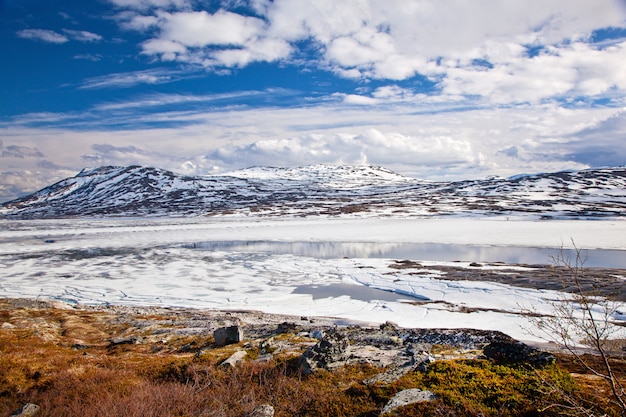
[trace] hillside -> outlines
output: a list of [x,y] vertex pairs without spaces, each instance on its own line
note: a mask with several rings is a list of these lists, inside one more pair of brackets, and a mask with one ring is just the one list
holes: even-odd
[[137,166],[121,167],[104,167],[85,169],[73,177],[65,179],[32,194],[4,204],[0,207],[0,216],[7,218],[55,218],[77,216],[199,216],[214,215],[315,216],[320,215],[405,216],[460,215],[527,215],[548,218],[621,217],[626,215],[626,167],[611,168],[517,176],[506,179],[498,178],[449,182],[429,182],[402,176],[380,167],[317,165],[297,168],[255,167],[223,175],[205,176],[185,176],[161,169]]

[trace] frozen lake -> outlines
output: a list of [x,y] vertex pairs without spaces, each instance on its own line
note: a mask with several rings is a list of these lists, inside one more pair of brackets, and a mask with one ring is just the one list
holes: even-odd
[[[0,296],[59,299],[70,303],[177,306],[202,308],[258,310],[273,313],[334,317],[376,323],[389,320],[406,327],[459,327],[499,330],[519,339],[528,339],[528,319],[519,312],[523,306],[547,313],[551,307],[546,301],[560,298],[556,291],[521,288],[499,283],[445,280],[434,266],[449,264],[475,271],[470,262],[495,262],[545,264],[563,248],[570,250],[572,240],[590,255],[586,266],[623,266],[626,243],[626,221],[512,221],[473,219],[231,219],[192,219],[127,219],[0,222]],[[424,267],[418,274],[391,268],[394,259],[418,260]],[[499,265],[483,265],[483,269],[499,271]]]

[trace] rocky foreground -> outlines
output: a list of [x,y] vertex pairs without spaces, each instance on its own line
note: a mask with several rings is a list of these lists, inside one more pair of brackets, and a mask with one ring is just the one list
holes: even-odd
[[[397,413],[409,404],[425,402],[443,404],[439,391],[411,387],[404,389],[399,381],[412,380],[417,375],[431,375],[434,367],[452,361],[475,361],[519,369],[539,369],[555,365],[556,357],[512,339],[503,333],[465,329],[405,329],[389,323],[374,327],[327,318],[294,317],[249,311],[217,311],[164,308],[141,308],[114,306],[73,306],[61,302],[20,299],[0,299],[0,362],[11,371],[0,377],[0,416],[17,409],[16,415],[36,415],[42,409],[42,415],[56,415],[51,404],[38,405],[30,397],[50,387],[55,379],[50,372],[70,372],[64,379],[79,376],[83,384],[89,384],[89,366],[110,367],[110,360],[119,361],[119,384],[126,378],[123,367],[141,367],[141,375],[155,371],[146,371],[147,361],[170,364],[158,371],[159,378],[185,380],[187,385],[199,375],[188,373],[193,363],[210,363],[216,369],[258,369],[287,360],[292,371],[300,375],[298,381],[310,374],[312,378],[365,366],[367,371],[344,392],[354,395],[368,389],[368,397],[380,402],[379,408],[362,415]],[[287,415],[284,404],[257,403],[246,412],[224,412],[210,415],[251,415],[258,416]],[[51,363],[60,363],[60,356],[67,357],[67,369],[55,371]],[[20,344],[27,344],[31,349],[20,353]],[[319,415],[312,411],[302,415]],[[185,365],[172,365],[183,360]],[[371,394],[380,390],[386,394]]]

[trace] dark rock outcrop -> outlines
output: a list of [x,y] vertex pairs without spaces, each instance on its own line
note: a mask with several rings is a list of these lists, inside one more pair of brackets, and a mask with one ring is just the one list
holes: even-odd
[[344,365],[349,356],[349,339],[340,333],[335,331],[330,331],[325,335],[323,339],[314,346],[306,350],[299,360],[300,368],[305,374],[309,374],[318,368],[325,369],[332,369]]
[[216,329],[213,333],[215,343],[218,347],[225,346],[225,345],[238,343],[243,340],[243,329],[239,326],[235,325],[235,326],[224,327]]
[[542,367],[554,363],[556,359],[551,353],[539,350],[516,340],[511,339],[509,340],[501,340],[493,342],[484,347],[483,352],[488,359],[500,364],[520,364],[525,363],[535,367]]

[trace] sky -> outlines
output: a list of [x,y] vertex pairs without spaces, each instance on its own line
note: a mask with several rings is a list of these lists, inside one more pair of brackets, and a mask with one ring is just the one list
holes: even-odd
[[0,0],[0,203],[30,193],[76,173],[86,167],[135,164],[158,167],[189,175],[214,175],[252,166],[298,166],[314,164],[378,165],[409,176],[431,180],[450,180],[626,165],[626,0],[89,0]]

